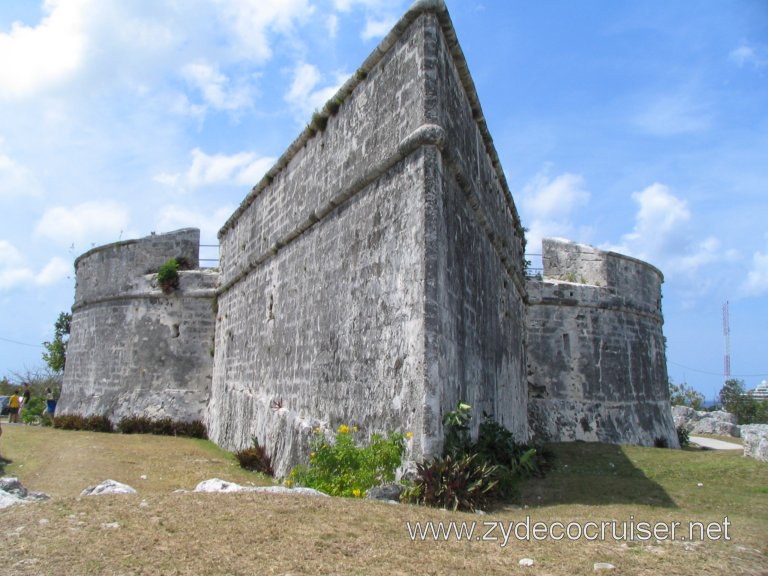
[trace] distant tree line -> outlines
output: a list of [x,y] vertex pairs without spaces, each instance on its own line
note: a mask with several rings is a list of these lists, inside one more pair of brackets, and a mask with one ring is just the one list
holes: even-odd
[[[711,410],[722,409],[735,415],[739,425],[746,424],[768,423],[768,400],[757,399],[746,393],[743,380],[729,379],[725,383],[718,396],[719,404],[705,409]],[[705,410],[704,403],[705,397],[686,383],[676,384],[670,380],[669,384],[670,400],[673,406],[677,405],[688,406],[696,410]]]

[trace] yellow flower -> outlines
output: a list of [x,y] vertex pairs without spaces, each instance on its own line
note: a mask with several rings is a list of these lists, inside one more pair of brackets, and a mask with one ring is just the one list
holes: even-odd
[[412,431],[408,431],[405,435],[405,436],[407,439],[411,439],[413,436],[414,435]]
[[361,490],[359,489],[353,489],[352,493],[354,497],[358,498],[361,497]]
[[356,432],[358,431],[358,427],[357,426],[353,426],[352,428],[352,432]]
[[287,479],[285,483],[288,488],[291,488],[293,485],[293,481],[291,479]]
[[349,433],[349,427],[343,424],[338,428],[338,432],[342,434],[346,434]]

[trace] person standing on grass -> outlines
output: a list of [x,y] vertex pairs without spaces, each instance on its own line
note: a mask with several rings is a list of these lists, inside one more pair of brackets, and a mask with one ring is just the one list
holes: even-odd
[[31,397],[31,393],[28,382],[23,384],[22,402],[21,407],[24,411],[28,410]]
[[10,397],[8,402],[9,414],[9,423],[18,423],[19,419],[19,412],[21,401],[20,397],[15,390]]
[[57,401],[51,387],[46,387],[46,410],[48,415],[52,418],[55,414],[56,405]]

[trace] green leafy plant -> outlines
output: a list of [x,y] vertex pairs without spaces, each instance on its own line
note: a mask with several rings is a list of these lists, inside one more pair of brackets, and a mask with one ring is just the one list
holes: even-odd
[[55,331],[53,341],[49,341],[43,342],[43,347],[47,350],[41,355],[44,361],[54,373],[59,374],[63,373],[66,362],[66,349],[68,342],[71,329],[72,315],[69,313],[61,312],[54,325]]
[[444,429],[444,445],[443,454],[446,456],[451,456],[455,459],[460,456],[469,452],[471,447],[470,429],[469,424],[471,417],[471,407],[467,404],[459,402],[456,409],[444,414],[442,421]]
[[46,406],[44,399],[38,396],[33,396],[29,402],[25,404],[21,412],[21,419],[26,424],[38,424],[42,423],[44,413]]
[[175,258],[171,258],[161,265],[157,273],[157,277],[158,283],[165,294],[170,294],[179,287],[179,276],[180,262]]
[[509,498],[514,495],[517,483],[523,477],[543,472],[543,459],[539,458],[537,449],[516,442],[511,432],[486,414],[478,430],[478,440],[473,443],[470,436],[471,406],[459,401],[455,410],[446,413],[442,419],[445,437],[443,456],[418,464],[414,484],[405,491],[402,500],[432,506],[440,506],[455,509],[474,510],[495,500]]
[[271,460],[264,447],[260,445],[256,436],[252,436],[252,446],[248,448],[236,452],[235,456],[239,463],[241,468],[262,473],[272,477],[274,473],[272,466]]
[[309,460],[309,465],[296,466],[292,471],[286,483],[310,487],[334,496],[363,497],[369,488],[395,480],[395,472],[401,463],[405,448],[406,435],[399,433],[390,433],[387,437],[377,434],[371,435],[369,443],[365,446],[356,444],[354,436],[358,429],[342,425],[338,430],[334,441],[329,441],[319,429],[315,430],[311,443],[312,450]]
[[690,441],[689,432],[683,425],[679,425],[676,429],[678,440],[681,448],[685,447],[690,445]]
[[492,500],[496,498],[495,490],[498,483],[496,466],[486,463],[476,454],[466,454],[458,457],[447,455],[417,464],[417,481],[413,487],[406,491],[404,499],[419,504],[436,507],[442,507],[454,510],[465,510],[474,511],[484,507]]

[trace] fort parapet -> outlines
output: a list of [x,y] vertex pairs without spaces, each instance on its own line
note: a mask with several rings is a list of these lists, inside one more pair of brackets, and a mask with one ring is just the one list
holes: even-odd
[[58,414],[107,415],[114,419],[140,414],[152,417],[170,417],[177,420],[203,419],[210,389],[214,324],[213,303],[218,276],[215,271],[194,269],[180,272],[179,288],[170,295],[164,294],[157,283],[156,272],[162,264],[171,258],[183,259],[191,268],[198,268],[199,230],[187,229],[175,232],[120,242],[91,249],[75,261],[76,278],[75,301],[72,310],[71,337],[68,344],[66,367]]
[[536,437],[548,441],[582,440],[647,445],[662,444],[677,448],[678,444],[670,409],[661,305],[662,274],[658,269],[642,261],[613,252],[602,251],[590,246],[546,238],[543,243],[543,279],[529,281],[528,334],[527,358],[530,423]]

